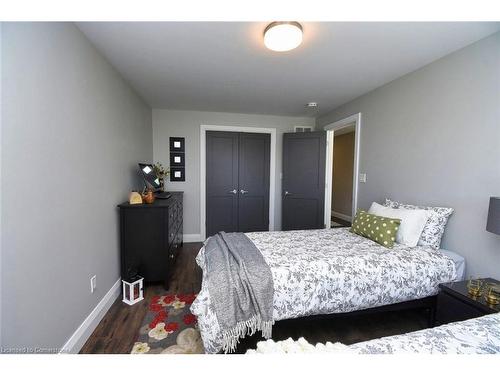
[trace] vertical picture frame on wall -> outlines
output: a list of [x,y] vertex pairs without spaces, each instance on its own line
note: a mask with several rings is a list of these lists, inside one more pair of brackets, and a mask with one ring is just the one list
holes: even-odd
[[169,137],[170,155],[170,181],[174,182],[178,182],[185,181],[185,169],[186,165],[185,162],[185,138],[181,137]]

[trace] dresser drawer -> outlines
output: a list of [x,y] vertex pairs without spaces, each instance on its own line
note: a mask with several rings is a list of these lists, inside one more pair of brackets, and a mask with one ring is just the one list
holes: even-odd
[[485,313],[475,307],[470,305],[465,302],[458,299],[446,293],[440,292],[437,299],[437,304],[436,319],[439,324],[444,324],[453,322],[460,321],[478,317],[485,315]]
[[183,207],[183,203],[182,200],[178,200],[176,207],[177,207],[178,218],[182,218]]
[[181,246],[183,242],[182,225],[182,221],[181,224],[178,230],[176,237],[175,242],[178,246],[178,247],[182,247]]
[[174,222],[172,226],[174,228],[174,232],[177,232],[179,229],[182,230],[182,215],[179,215]]
[[173,205],[169,207],[168,211],[168,215],[167,224],[169,229],[173,228],[175,226],[176,218],[176,214],[175,205]]
[[173,243],[174,242],[176,233],[175,228],[171,227],[169,227],[167,232],[168,234],[168,240],[167,247],[170,247]]

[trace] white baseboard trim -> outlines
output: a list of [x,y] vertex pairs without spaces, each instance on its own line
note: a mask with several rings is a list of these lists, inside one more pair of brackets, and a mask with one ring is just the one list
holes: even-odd
[[78,353],[97,326],[106,313],[121,293],[121,278],[119,278],[98,304],[62,347],[59,353],[64,354],[70,353],[74,354]]
[[201,234],[183,234],[183,242],[189,243],[190,242],[201,242],[205,240],[203,238],[202,240]]
[[338,212],[336,212],[332,210],[331,212],[332,216],[335,216],[339,218],[350,222],[352,221],[352,217],[348,215],[343,214]]

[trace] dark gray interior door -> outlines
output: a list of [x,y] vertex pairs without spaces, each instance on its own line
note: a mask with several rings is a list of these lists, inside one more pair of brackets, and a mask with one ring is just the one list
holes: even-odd
[[207,131],[206,137],[206,235],[210,236],[220,231],[231,232],[237,231],[238,227],[238,144],[239,140],[238,133]]
[[269,229],[269,192],[270,134],[208,131],[206,135],[206,235],[210,236],[220,231],[235,232],[263,231]]
[[238,231],[242,232],[261,231],[266,231],[269,227],[269,182],[270,134],[240,133],[239,136],[239,198],[238,221]]
[[297,133],[285,133],[283,147],[283,169],[282,192],[282,229],[287,230],[324,228],[325,171],[326,155],[326,132]]

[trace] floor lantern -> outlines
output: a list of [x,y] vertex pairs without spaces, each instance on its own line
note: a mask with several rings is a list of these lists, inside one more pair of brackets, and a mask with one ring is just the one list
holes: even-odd
[[123,302],[129,305],[132,305],[144,299],[143,294],[143,284],[144,278],[138,275],[126,280],[122,279]]

